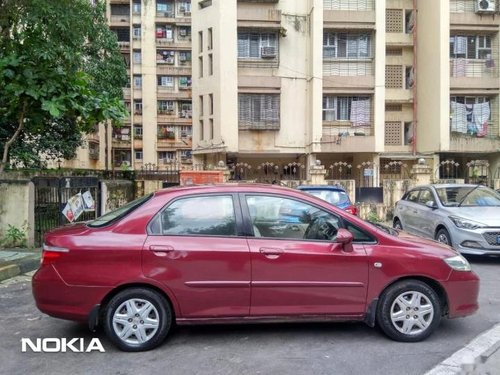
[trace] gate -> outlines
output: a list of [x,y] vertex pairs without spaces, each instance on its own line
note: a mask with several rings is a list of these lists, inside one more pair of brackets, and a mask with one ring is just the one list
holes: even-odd
[[358,172],[356,184],[356,199],[358,202],[377,203],[383,203],[383,187],[378,186],[379,172],[378,167],[375,163],[368,161],[357,165]]
[[69,222],[62,213],[66,204],[71,197],[81,192],[90,191],[96,205],[94,211],[85,211],[74,221],[86,221],[94,219],[99,216],[100,208],[100,194],[99,181],[97,177],[35,177],[32,181],[35,187],[35,242],[37,246],[41,246],[43,242],[43,237],[45,232]]

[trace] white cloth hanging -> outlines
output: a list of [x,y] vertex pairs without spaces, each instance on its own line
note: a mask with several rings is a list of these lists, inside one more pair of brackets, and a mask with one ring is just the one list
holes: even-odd
[[482,103],[474,104],[472,112],[474,122],[477,128],[477,136],[480,137],[487,135],[488,131],[488,123],[490,116],[490,104],[491,103],[487,102]]
[[353,127],[370,125],[370,100],[359,100],[355,101],[353,100],[351,104],[351,108],[350,119]]
[[456,132],[463,133],[467,133],[467,110],[465,104],[455,102],[451,102],[451,109],[450,107],[451,112],[450,117],[451,115],[451,131]]

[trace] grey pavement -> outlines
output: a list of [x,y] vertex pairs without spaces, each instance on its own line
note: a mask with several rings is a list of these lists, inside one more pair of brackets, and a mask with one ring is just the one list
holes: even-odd
[[[424,375],[496,375],[500,374],[500,324],[496,318],[490,322],[496,323],[493,327],[480,334],[467,343],[461,348],[429,371]],[[30,271],[37,269],[40,261],[41,249],[0,249],[0,284],[7,285],[7,284],[16,283],[16,276],[24,274],[21,278],[26,282],[31,278],[33,272]],[[496,273],[496,267],[500,267],[500,262],[495,261],[491,262],[485,261],[485,266],[490,267],[490,272]],[[486,301],[488,305],[492,305],[498,303],[498,297],[490,294]],[[495,283],[496,290],[496,280],[493,280],[488,274],[488,280],[484,282],[490,284]],[[484,306],[486,310],[491,313],[490,306]],[[354,326],[355,331],[362,328]],[[487,285],[489,291],[492,285]],[[82,329],[81,336],[85,334]],[[491,270],[491,265],[495,268]],[[90,331],[86,334],[90,335]]]
[[16,248],[9,249],[0,249],[0,281],[2,281],[28,272],[37,269],[39,265],[41,253],[41,249],[39,248],[32,249]]

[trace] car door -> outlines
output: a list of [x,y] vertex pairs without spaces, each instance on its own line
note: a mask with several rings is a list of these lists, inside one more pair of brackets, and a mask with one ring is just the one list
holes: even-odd
[[[249,226],[254,233],[254,237],[247,237],[251,254],[252,270],[251,316],[323,315],[358,315],[365,313],[368,276],[367,257],[363,245],[354,244],[354,252],[345,252],[342,245],[334,241],[336,232],[343,223],[339,216],[304,201],[277,195],[266,195],[244,194],[241,201],[244,215],[249,221]],[[315,225],[320,221],[321,225]]]
[[235,195],[202,195],[183,197],[176,199],[159,212],[148,227],[149,235],[143,249],[143,271],[145,275],[162,283],[173,293],[180,307],[182,318],[225,317],[247,316],[249,312],[250,294],[250,256],[246,238],[238,236],[238,228],[241,222],[241,211],[238,199]]
[[426,205],[428,201],[436,202],[431,190],[427,188],[422,188],[418,196],[417,203],[413,206],[414,213],[413,217],[415,228],[415,233],[421,236],[430,238],[434,238],[435,218],[434,209]]
[[408,192],[402,200],[398,202],[397,207],[397,214],[401,221],[404,230],[410,233],[414,234],[418,233],[417,225],[415,216],[416,214],[416,209],[418,206],[418,196],[421,189],[415,189]]

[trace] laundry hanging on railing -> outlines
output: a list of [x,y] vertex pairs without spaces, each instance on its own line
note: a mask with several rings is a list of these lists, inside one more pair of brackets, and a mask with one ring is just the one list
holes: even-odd
[[451,102],[450,107],[450,123],[451,131],[465,134],[474,135],[478,137],[483,137],[488,135],[488,124],[490,116],[490,103],[488,102],[472,104],[464,104],[455,102]]
[[488,123],[490,116],[490,102],[483,102],[485,103],[480,103],[473,105],[472,115],[475,125],[477,129],[477,137],[485,137],[488,133]]
[[370,100],[359,100],[355,101],[353,100],[351,104],[351,108],[350,119],[353,127],[360,126],[366,126],[370,125]]

